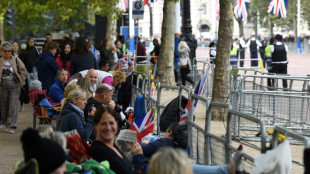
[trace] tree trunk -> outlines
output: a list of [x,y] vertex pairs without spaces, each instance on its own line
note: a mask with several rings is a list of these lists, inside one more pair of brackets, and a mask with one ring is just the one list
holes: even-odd
[[258,26],[257,21],[258,23],[257,16],[257,12],[255,12],[257,11],[253,12],[253,20],[254,30],[256,38],[257,38],[258,34]]
[[174,53],[174,44],[175,22],[175,2],[171,0],[164,0],[163,14],[162,33],[161,44],[160,53],[158,59],[158,69],[156,77],[161,83],[166,85],[173,86],[174,84],[174,67],[173,63]]
[[237,21],[239,25],[239,36],[242,35],[244,35],[244,31],[243,20],[239,18],[238,17]]
[[270,34],[270,37],[273,37],[274,36],[273,31],[273,22],[270,16],[270,14],[268,14],[267,17],[268,22],[268,26]]
[[293,21],[294,35],[294,42],[297,43],[297,36],[298,38],[297,31],[297,4],[296,0],[294,0],[292,4],[293,4]]
[[[233,16],[232,5],[231,0],[220,0],[220,13],[221,17],[219,23],[219,27],[218,36],[219,36],[217,49],[216,62],[215,72],[213,86],[212,97],[212,101],[215,102],[226,104],[229,96],[230,76],[229,77],[230,71],[230,53],[232,41],[233,33]],[[212,111],[212,120],[224,120],[223,116],[225,111],[226,110],[218,108],[214,108]]]
[[0,44],[2,40],[3,43],[4,39],[4,26],[3,28],[4,24],[3,26],[3,21],[0,21]]
[[106,38],[107,38],[113,42],[110,43],[115,43],[112,41],[116,40],[117,31],[115,30],[117,29],[116,26],[116,22],[117,22],[115,18],[115,14],[111,14],[107,16],[107,20],[106,33]]

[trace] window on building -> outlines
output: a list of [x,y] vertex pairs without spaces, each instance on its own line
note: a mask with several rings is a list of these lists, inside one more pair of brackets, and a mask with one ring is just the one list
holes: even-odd
[[200,26],[200,32],[209,32],[210,30],[209,26],[205,24],[204,24]]

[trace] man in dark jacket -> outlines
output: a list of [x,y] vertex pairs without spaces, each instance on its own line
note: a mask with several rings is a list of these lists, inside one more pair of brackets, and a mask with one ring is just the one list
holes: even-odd
[[159,56],[160,50],[160,45],[158,41],[159,40],[155,38],[154,40],[153,38],[153,42],[154,48],[152,52],[150,52],[151,56],[157,56],[156,58],[152,57],[151,60],[152,63],[156,63],[157,62],[157,58]]
[[64,90],[67,83],[67,79],[68,73],[65,69],[61,69],[57,71],[57,78],[55,82],[51,87],[49,91],[48,95],[52,100],[52,102],[56,103],[60,103],[63,98]]
[[[270,52],[272,55],[271,70],[268,72],[279,74],[287,74],[287,63],[288,65],[287,56],[287,52],[288,50],[287,45],[284,44],[282,35],[278,34],[275,37],[275,44],[273,44],[270,48]],[[283,88],[287,88],[287,80],[283,80]],[[274,86],[273,84],[272,86]]]
[[123,121],[126,119],[122,117],[122,109],[117,105],[115,103],[112,99],[113,94],[113,90],[111,86],[106,84],[102,84],[98,86],[96,90],[95,95],[94,97],[90,97],[87,102],[86,106],[84,110],[84,118],[87,119],[87,114],[85,114],[89,109],[90,111],[92,107],[98,108],[101,105],[106,105],[111,108],[118,113],[119,127],[121,130],[123,123]]
[[135,42],[137,45],[137,56],[144,56],[142,57],[138,57],[137,59],[137,63],[141,63],[141,61],[145,61],[146,59],[146,49],[143,43],[141,43],[140,38],[141,37],[136,37],[135,40],[136,38],[136,42]]
[[55,56],[58,45],[54,42],[48,42],[46,45],[47,51],[45,51],[39,56],[38,67],[38,79],[41,81],[42,85],[42,89],[45,90],[49,91],[50,88],[53,83],[55,82],[56,78],[56,74],[58,70],[59,69],[57,64],[55,61],[54,56]]

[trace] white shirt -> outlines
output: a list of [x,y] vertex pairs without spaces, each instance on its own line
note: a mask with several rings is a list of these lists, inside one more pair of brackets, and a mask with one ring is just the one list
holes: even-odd
[[215,58],[216,56],[216,48],[210,48],[210,55],[214,56]]
[[248,49],[249,52],[250,50],[250,45],[251,41],[252,41],[256,40],[257,50],[260,49],[258,48],[262,46],[261,42],[257,40],[254,38],[252,38],[252,39],[248,41],[246,46]]
[[246,48],[246,44],[243,38],[241,38],[240,37],[239,42],[243,49],[244,48],[245,49]]

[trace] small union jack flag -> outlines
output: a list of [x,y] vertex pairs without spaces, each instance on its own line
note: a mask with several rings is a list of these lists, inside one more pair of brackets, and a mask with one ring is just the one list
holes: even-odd
[[134,57],[135,57],[133,54],[129,61],[129,65],[128,63],[129,67],[129,72],[132,72],[134,67]]
[[122,70],[123,67],[128,67],[128,59],[126,58],[121,58],[119,65],[119,70]]
[[154,127],[154,118],[156,114],[156,109],[153,108],[143,116],[140,117],[136,119],[132,125],[131,125],[129,129],[137,132],[137,140],[139,144],[141,140],[144,136],[145,136],[150,133],[153,133]]
[[268,13],[277,15],[279,17],[285,19],[286,17],[288,1],[290,0],[270,0],[270,3],[267,10]]
[[249,4],[250,4],[250,0],[236,0],[236,7],[235,5],[234,11],[235,15],[242,19],[246,20],[247,19]]

